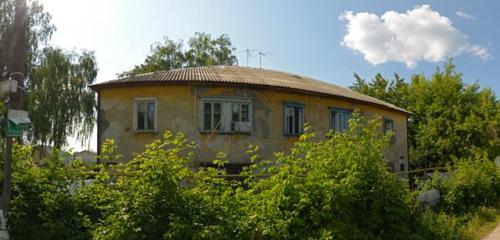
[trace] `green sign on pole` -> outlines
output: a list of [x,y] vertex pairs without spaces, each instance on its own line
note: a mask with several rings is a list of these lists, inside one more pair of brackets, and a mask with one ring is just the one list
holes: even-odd
[[[30,123],[22,121],[18,121],[18,119],[9,119],[8,124],[7,132],[7,136],[12,137],[21,137],[22,135],[23,130],[24,130],[30,127],[31,125]],[[4,132],[4,119],[2,119],[1,123],[1,127]]]
[[8,130],[7,135],[10,137],[21,137],[22,135],[22,129],[21,125],[17,125],[10,120],[9,119],[8,126]]

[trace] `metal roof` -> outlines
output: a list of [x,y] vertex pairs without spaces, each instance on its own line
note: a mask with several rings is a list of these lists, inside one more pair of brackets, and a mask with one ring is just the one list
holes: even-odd
[[350,89],[338,86],[334,84],[323,82],[312,78],[290,73],[280,71],[256,68],[233,66],[207,66],[203,67],[195,67],[175,69],[142,74],[104,82],[92,84],[90,87],[95,91],[99,91],[99,89],[126,85],[149,84],[153,83],[162,84],[187,84],[191,83],[218,84],[224,84],[240,86],[278,88],[290,91],[308,92],[342,98],[346,98],[352,100],[376,105],[388,109],[406,113],[411,113],[406,110],[381,100],[362,94],[356,92]]

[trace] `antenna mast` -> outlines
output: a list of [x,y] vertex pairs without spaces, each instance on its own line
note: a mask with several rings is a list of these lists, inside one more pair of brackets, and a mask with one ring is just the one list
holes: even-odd
[[274,54],[270,52],[264,52],[260,51],[258,52],[259,56],[259,68],[262,68],[262,56],[264,56],[264,57],[268,55],[269,54]]
[[273,54],[268,52],[263,52],[262,50],[258,49],[248,49],[248,48],[246,49],[241,51],[235,52],[238,54],[245,54],[246,56],[246,66],[249,67],[249,62],[250,58],[254,56],[255,53],[259,54],[259,64],[261,68],[261,58],[262,56],[266,56],[268,54]]
[[250,49],[246,49],[246,66],[249,67],[249,59],[251,52],[250,54]]

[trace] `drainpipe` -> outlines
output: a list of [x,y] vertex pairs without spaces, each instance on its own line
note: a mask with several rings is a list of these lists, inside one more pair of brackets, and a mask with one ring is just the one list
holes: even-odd
[[194,127],[197,128],[198,128],[197,124],[195,123],[197,122],[196,119],[197,103],[197,88],[198,87],[194,86],[194,108],[193,119]]
[[[101,126],[102,122],[101,109],[101,96],[100,91],[97,91],[97,155],[100,155],[101,153]],[[100,163],[99,159],[97,159],[97,163]]]

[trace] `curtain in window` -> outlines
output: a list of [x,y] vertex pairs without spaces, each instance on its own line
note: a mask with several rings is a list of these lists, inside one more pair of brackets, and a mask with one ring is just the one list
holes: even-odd
[[332,116],[331,117],[332,123],[331,125],[333,129],[337,132],[341,132],[347,130],[349,126],[349,119],[351,118],[352,114],[353,113],[346,111],[334,110],[331,112]]

